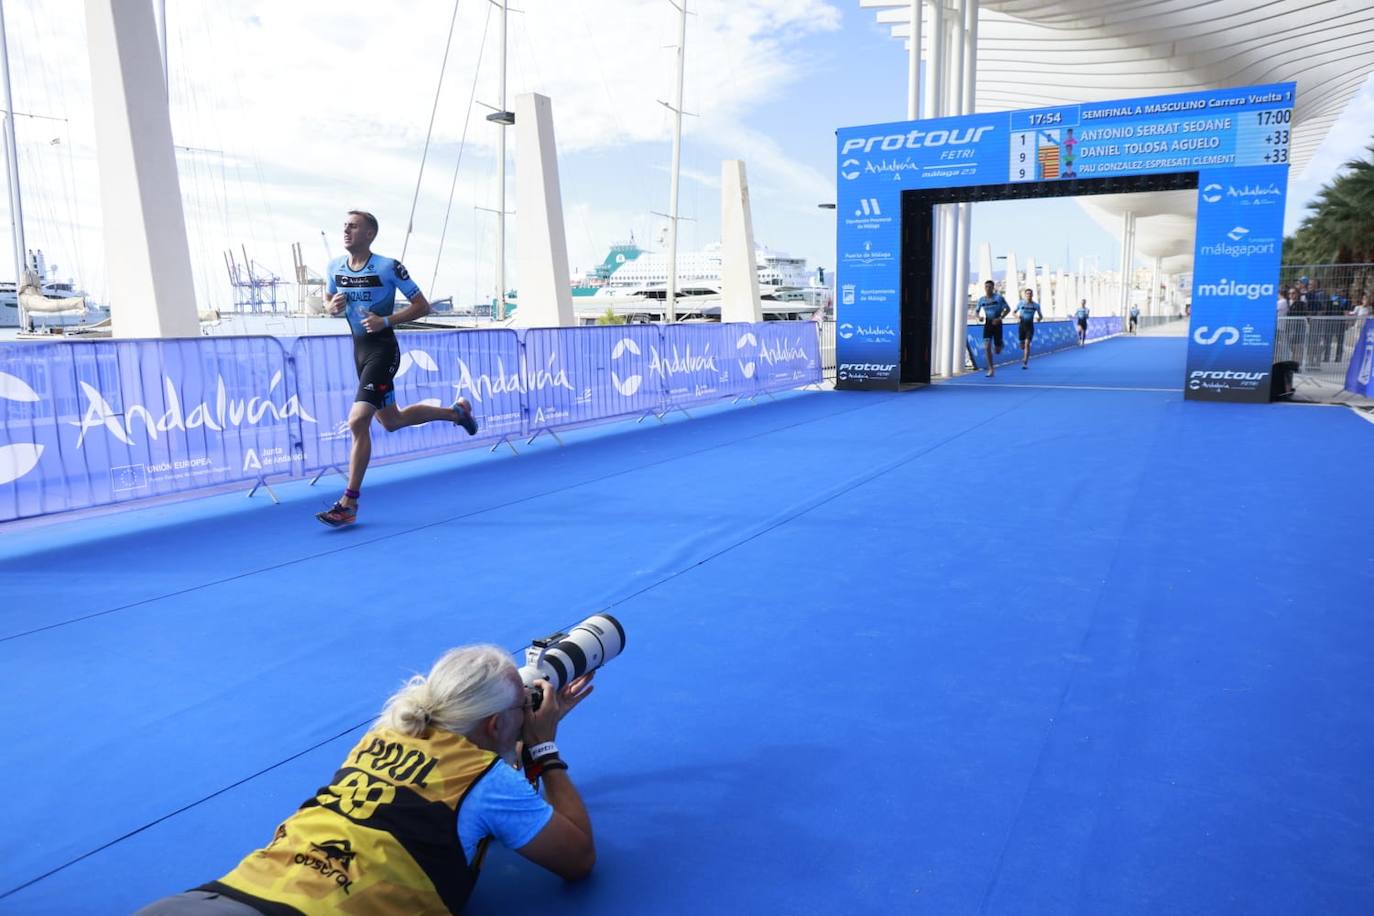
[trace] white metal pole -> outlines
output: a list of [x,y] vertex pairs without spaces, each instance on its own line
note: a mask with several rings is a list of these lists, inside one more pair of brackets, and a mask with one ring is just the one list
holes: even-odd
[[[497,283],[497,319],[503,321],[506,317],[505,243],[506,223],[506,123],[498,123],[498,183],[496,277]],[[507,76],[506,72],[508,0],[501,0],[499,74],[499,110],[503,113],[507,111]]]
[[1161,265],[1161,258],[1156,257],[1152,259],[1152,274],[1151,287],[1149,297],[1149,314],[1153,316],[1160,313],[1159,304],[1159,292]]
[[170,98],[169,74],[168,65],[169,52],[167,38],[166,0],[157,0],[154,6],[154,10],[159,34],[159,43],[162,55],[164,83],[168,99]]
[[1125,279],[1128,268],[1129,232],[1130,234],[1131,213],[1127,211],[1122,214],[1122,223],[1120,253],[1120,270],[1119,274],[1120,280],[1117,291],[1117,297],[1118,312],[1124,319],[1126,312],[1126,283]]
[[[6,28],[2,1],[0,4],[0,75],[2,79],[5,114],[5,139],[7,166],[7,179],[11,216],[11,224],[16,272],[16,296],[23,284],[26,265],[26,253],[21,196],[17,158],[17,146]],[[22,313],[20,319],[21,327],[24,323]]]
[[678,226],[679,220],[679,185],[681,154],[681,140],[687,6],[687,0],[681,0],[681,5],[672,3],[679,13],[674,115],[674,125],[669,212],[669,241],[667,285],[665,299],[665,321],[671,324],[676,318]]
[[[971,248],[971,231],[972,203],[965,202],[958,206],[958,261],[956,265],[957,280],[952,315],[954,334],[950,342],[952,374],[958,375],[964,366],[965,335],[969,280],[969,259]],[[964,116],[973,113],[975,105],[977,20],[979,0],[961,0],[961,14],[963,51],[962,55],[961,94],[959,113]]]
[[[933,369],[940,376],[948,376],[949,318],[946,303],[948,239],[946,227],[946,206],[936,206],[932,226],[932,255]],[[947,33],[944,16],[946,0],[932,0],[932,16],[927,78],[929,104],[926,111],[928,119],[945,116],[947,100],[944,91]]]
[[920,73],[922,26],[922,0],[910,0],[911,32],[908,65],[908,93],[907,120],[915,120],[919,117],[920,91]]
[[929,60],[928,84],[931,88],[931,98],[933,102],[926,112],[927,117],[942,117],[945,113],[944,82],[946,33],[944,14],[945,0],[933,0],[932,8],[931,49]]

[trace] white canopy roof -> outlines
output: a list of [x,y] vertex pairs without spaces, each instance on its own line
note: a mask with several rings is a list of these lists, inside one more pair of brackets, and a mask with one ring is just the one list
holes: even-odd
[[[1344,108],[1374,70],[1374,3],[1369,0],[981,0],[979,11],[976,111],[988,112],[1292,81],[1298,83],[1290,154],[1294,172],[1301,173]],[[1101,225],[1120,236],[1120,214],[1128,209],[1137,212],[1137,251],[1146,257],[1161,256],[1179,270],[1190,264],[1195,202],[1193,192],[1169,192],[1145,215],[1141,195],[1109,195],[1079,200]],[[909,47],[911,0],[858,0]],[[924,0],[925,24],[922,30],[923,56],[929,49],[931,7],[938,1],[956,11],[958,0]]]
[[[1298,83],[1291,152],[1294,169],[1300,173],[1350,99],[1374,71],[1374,4],[1366,0],[981,0],[979,18],[976,111],[996,111],[1290,81]],[[910,38],[910,0],[859,0],[860,7],[876,9],[878,22],[890,23],[893,37]],[[931,0],[926,0],[927,27],[923,29],[923,44],[928,43]],[[952,11],[956,0],[943,0]]]

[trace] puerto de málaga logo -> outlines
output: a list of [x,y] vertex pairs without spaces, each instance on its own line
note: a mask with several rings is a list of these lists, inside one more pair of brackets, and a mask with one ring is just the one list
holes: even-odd
[[183,405],[174,381],[164,374],[165,410],[159,415],[142,404],[126,404],[122,412],[114,410],[100,391],[85,381],[78,382],[88,405],[80,420],[67,422],[80,430],[76,446],[82,448],[87,431],[103,427],[123,444],[132,445],[136,427],[140,427],[150,440],[156,441],[161,434],[175,430],[186,431],[202,427],[221,432],[231,428],[260,425],[267,416],[275,423],[295,416],[308,423],[317,422],[301,405],[297,395],[293,394],[279,403],[271,397],[283,381],[283,373],[279,369],[272,377],[266,397],[254,396],[246,399],[229,396],[223,376],[217,376],[214,401]]
[[[44,446],[36,443],[16,443],[0,446],[0,484],[9,483],[26,475],[36,466],[44,451]],[[41,398],[27,383],[8,373],[0,372],[0,400],[28,403],[38,402]]]

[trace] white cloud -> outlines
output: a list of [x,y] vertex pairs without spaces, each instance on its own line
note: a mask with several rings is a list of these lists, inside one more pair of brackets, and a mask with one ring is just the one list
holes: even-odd
[[[384,227],[379,249],[399,255],[453,6],[448,0],[399,0],[383,7],[357,2],[239,0],[232,4],[188,0],[168,5],[171,101],[176,143],[211,151],[178,155],[195,273],[203,306],[229,303],[222,252],[248,245],[249,255],[287,278],[290,242],[299,241],[316,270],[324,265],[321,228],[334,249],[342,211],[360,205],[376,212]],[[509,94],[536,90],[553,97],[557,140],[563,156],[621,151],[629,144],[646,144],[639,173],[617,179],[645,195],[642,212],[608,210],[597,203],[607,188],[563,185],[568,232],[577,261],[587,263],[632,229],[652,235],[655,221],[647,213],[666,206],[666,183],[655,169],[668,160],[669,115],[658,103],[672,92],[677,12],[663,0],[525,0],[510,18]],[[103,291],[103,250],[88,73],[84,50],[84,12],[78,0],[8,0],[7,5],[17,108],[68,118],[70,145],[45,150],[42,126],[20,126],[30,246],[50,249],[97,296]],[[802,38],[839,27],[841,13],[828,0],[693,0],[688,25],[685,107],[702,115],[687,122],[685,141],[727,158],[745,140],[761,198],[826,195],[818,175],[792,161],[777,144],[746,127],[750,113],[784,90],[806,64],[792,49]],[[497,20],[487,2],[461,2],[407,261],[423,282],[431,277],[474,75],[478,102],[496,103]],[[493,219],[473,207],[495,205],[495,127],[474,107],[436,294],[485,295],[490,287]],[[484,26],[490,30],[478,73],[477,64]]]

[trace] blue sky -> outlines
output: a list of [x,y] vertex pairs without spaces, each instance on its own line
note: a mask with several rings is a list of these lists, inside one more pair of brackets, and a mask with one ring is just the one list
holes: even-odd
[[[494,291],[494,216],[476,208],[495,206],[494,129],[474,107],[451,209],[448,196],[475,76],[477,101],[495,102],[495,23],[476,69],[489,4],[462,1],[411,238],[404,236],[453,4],[448,0],[394,0],[383,17],[362,0],[181,0],[168,6],[173,129],[177,144],[211,152],[182,151],[179,158],[194,270],[203,307],[227,304],[222,252],[233,247],[286,278],[291,270],[290,243],[298,242],[317,271],[337,245],[343,210],[362,206],[382,218],[378,251],[400,255],[433,298],[480,299]],[[834,130],[840,126],[896,120],[905,115],[906,51],[853,0],[692,0],[687,45],[686,121],[681,198],[683,246],[694,249],[718,238],[720,161],[740,157],[748,165],[756,240],[830,268],[834,261],[834,213],[815,206],[834,198]],[[552,97],[571,267],[587,269],[630,233],[651,246],[669,201],[670,117],[656,102],[671,96],[676,13],[665,0],[526,0],[511,21],[510,92],[540,91]],[[103,282],[102,227],[85,54],[50,54],[51,48],[84,48],[84,14],[80,0],[6,0],[17,109],[64,119],[18,121],[29,240],[100,296]],[[1062,260],[1064,248],[1114,264],[1117,243],[1069,200],[1031,202],[974,222],[974,238],[1043,262]],[[1302,215],[1300,206],[1344,160],[1361,153],[1374,122],[1374,89],[1367,85],[1304,178],[1293,176],[1289,227]]]

